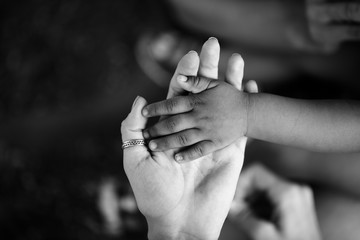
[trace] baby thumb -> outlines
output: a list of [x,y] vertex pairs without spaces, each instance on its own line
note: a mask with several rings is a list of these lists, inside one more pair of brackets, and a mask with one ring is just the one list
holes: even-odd
[[218,81],[213,79],[199,76],[190,76],[178,75],[177,80],[180,85],[184,90],[195,94],[214,87],[218,85]]

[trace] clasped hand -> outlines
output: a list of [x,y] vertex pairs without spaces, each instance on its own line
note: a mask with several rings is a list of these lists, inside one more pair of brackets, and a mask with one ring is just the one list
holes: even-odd
[[193,93],[185,96],[179,96],[163,101],[147,105],[142,112],[145,117],[166,116],[170,116],[144,131],[144,137],[150,139],[149,146],[152,151],[159,151],[187,147],[175,155],[176,161],[186,161],[193,160],[228,146],[236,140],[246,135],[247,123],[247,113],[249,98],[249,94],[238,90],[233,86],[225,82],[203,77],[187,76],[179,75],[177,78],[178,83],[186,90]]
[[[246,138],[241,137],[228,146],[201,159],[183,164],[174,161],[174,150],[152,152],[145,146],[136,146],[124,149],[124,167],[134,193],[139,208],[146,218],[149,226],[148,239],[217,239],[229,210],[235,191],[237,182],[243,162]],[[180,62],[170,84],[168,99],[173,98],[182,94],[187,94],[183,85],[176,80],[179,75],[188,75],[193,76],[199,74],[203,77],[217,79],[220,48],[217,40],[212,38],[205,43],[199,57],[195,52],[191,52],[184,56]],[[131,111],[127,118],[123,121],[121,129],[123,141],[134,139],[142,139],[147,120],[141,113],[146,103],[145,99],[138,97],[134,103]],[[228,82],[240,89],[243,73],[243,60],[239,55],[235,55],[229,61],[227,77]],[[253,81],[244,87],[249,91],[258,91]],[[191,88],[194,93],[201,89],[191,85],[191,81],[187,81],[187,87]]]

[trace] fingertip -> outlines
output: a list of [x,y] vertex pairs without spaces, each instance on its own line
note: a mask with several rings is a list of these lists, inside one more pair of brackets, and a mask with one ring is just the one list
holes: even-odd
[[242,57],[239,53],[233,53],[230,58],[229,61],[234,68],[239,69],[243,68],[244,66],[244,61]]
[[156,150],[157,146],[156,142],[154,141],[150,141],[148,146],[150,146],[148,147],[152,150]]
[[218,39],[217,38],[212,36],[213,37],[209,37],[208,39],[204,44],[204,45],[207,44],[211,44],[220,45]]
[[193,57],[198,56],[198,54],[195,50],[191,50],[186,54],[188,55],[192,55]]
[[178,75],[177,78],[178,81],[181,82],[185,82],[189,79],[185,76],[183,75]]
[[206,49],[206,53],[210,55],[218,55],[220,51],[220,45],[218,39],[214,37],[210,37],[203,45],[202,50],[202,54],[204,51],[204,49]]
[[147,102],[143,97],[139,96],[137,96],[134,101],[132,106],[132,110],[138,110],[140,107],[141,111],[143,108],[147,103]]
[[176,162],[180,163],[184,163],[192,161],[201,157],[202,156],[197,156],[197,153],[194,152],[193,147],[192,148],[176,153],[174,157],[175,157]]
[[180,154],[176,154],[175,156],[175,160],[179,163],[185,162],[184,161],[184,157]]
[[242,81],[244,73],[244,61],[241,55],[237,53],[234,53],[229,59],[227,68],[226,73],[226,81],[232,85],[239,90],[243,89],[242,88]]
[[133,103],[131,111],[124,121],[122,122],[121,126],[121,130],[122,136],[124,140],[131,139],[141,139],[142,135],[141,130],[144,129],[146,124],[147,120],[141,113],[143,108],[147,103],[147,102],[143,97],[139,96],[137,96]]
[[235,74],[240,76],[237,76],[243,78],[244,62],[244,61],[241,55],[237,53],[233,53],[228,62],[228,66],[227,73],[229,75],[233,75]]
[[245,90],[250,93],[258,93],[258,86],[256,81],[254,80],[250,80],[246,83],[245,88]]
[[137,96],[134,101],[132,105],[132,109],[133,109],[137,102],[140,96]]
[[145,118],[146,117],[150,114],[149,113],[146,107],[145,106],[142,110],[142,114]]
[[150,135],[148,131],[143,131],[143,136],[145,139],[149,139],[150,137]]
[[143,114],[148,115],[147,110],[148,109],[144,108],[147,104],[147,102],[143,97],[139,96],[138,96],[134,102],[133,105],[132,110],[131,112],[135,114],[136,114],[137,117],[144,117]]
[[193,50],[192,50],[187,53],[187,54],[183,56],[181,60],[179,61],[177,69],[179,74],[183,74],[185,73],[192,74],[196,73],[199,65],[199,57],[197,52]]
[[192,92],[192,84],[191,86],[192,81],[189,81],[193,79],[192,78],[191,76],[178,75],[177,77],[177,81],[180,87],[184,90],[188,92]]

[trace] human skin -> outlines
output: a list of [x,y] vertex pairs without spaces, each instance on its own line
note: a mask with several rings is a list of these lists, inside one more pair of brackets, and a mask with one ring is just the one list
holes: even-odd
[[[227,215],[234,195],[238,177],[243,163],[244,151],[247,138],[243,137],[227,147],[205,157],[186,164],[179,164],[173,159],[174,150],[163,152],[151,152],[144,146],[137,146],[124,149],[124,167],[134,193],[139,208],[147,220],[149,228],[148,239],[217,239],[224,221]],[[220,48],[216,39],[209,39],[204,45],[200,57],[195,52],[191,52],[184,56],[178,66],[170,85],[168,98],[187,93],[184,89],[190,89],[189,86],[183,86],[176,79],[179,74],[190,74],[217,78],[217,66]],[[141,111],[146,104],[146,100],[140,97],[135,100],[131,113],[123,122],[121,129],[123,141],[131,139],[142,139],[142,132],[148,119],[142,116]],[[229,62],[228,81],[237,86],[241,86],[243,70],[243,63],[240,55],[235,55]],[[199,90],[197,86],[193,88]]]
[[[276,175],[261,165],[257,164],[248,167],[240,176],[233,207],[229,218],[234,221],[251,239],[258,240],[263,240],[267,239],[276,240],[288,239],[305,240],[320,240],[321,236],[315,209],[314,199],[312,191],[309,187],[290,182]],[[264,193],[263,197],[266,196],[271,203],[271,219],[265,220],[257,215],[251,206],[250,197],[260,191]]]
[[292,52],[329,53],[333,52],[339,48],[340,44],[346,41],[355,41],[360,39],[360,27],[349,23],[350,22],[360,22],[360,4],[352,1],[344,1],[335,3],[324,0],[284,1],[275,0],[265,1],[227,0],[223,1],[211,0],[200,0],[196,1],[186,0],[169,0],[174,10],[179,21],[186,26],[196,31],[221,37],[232,43],[245,46],[253,46],[285,52]]
[[308,150],[326,152],[355,152],[360,150],[360,101],[332,100],[308,100],[288,98],[270,94],[238,92],[229,84],[208,78],[188,76],[185,80],[194,84],[207,86],[207,90],[202,92],[150,104],[142,112],[148,117],[167,115],[171,117],[161,121],[145,130],[144,136],[150,139],[149,147],[155,151],[161,151],[173,148],[189,147],[176,155],[177,160],[182,161],[192,160],[226,146],[238,138],[245,135],[249,137],[270,142],[303,148]]

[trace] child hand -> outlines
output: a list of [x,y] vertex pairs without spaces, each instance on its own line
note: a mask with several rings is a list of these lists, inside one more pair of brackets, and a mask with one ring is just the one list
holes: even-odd
[[[177,80],[182,87],[192,93],[186,96],[179,96],[163,101],[148,105],[143,110],[143,115],[147,117],[151,117],[167,115],[172,115],[144,131],[144,137],[153,139],[149,143],[150,149],[154,151],[163,151],[171,149],[187,147],[175,155],[176,161],[186,161],[193,160],[223,148],[229,145],[239,138],[246,134],[247,126],[247,111],[249,99],[249,94],[239,91],[234,87],[223,81],[201,77],[187,77],[180,75]],[[240,67],[240,71],[243,71],[243,63]]]

